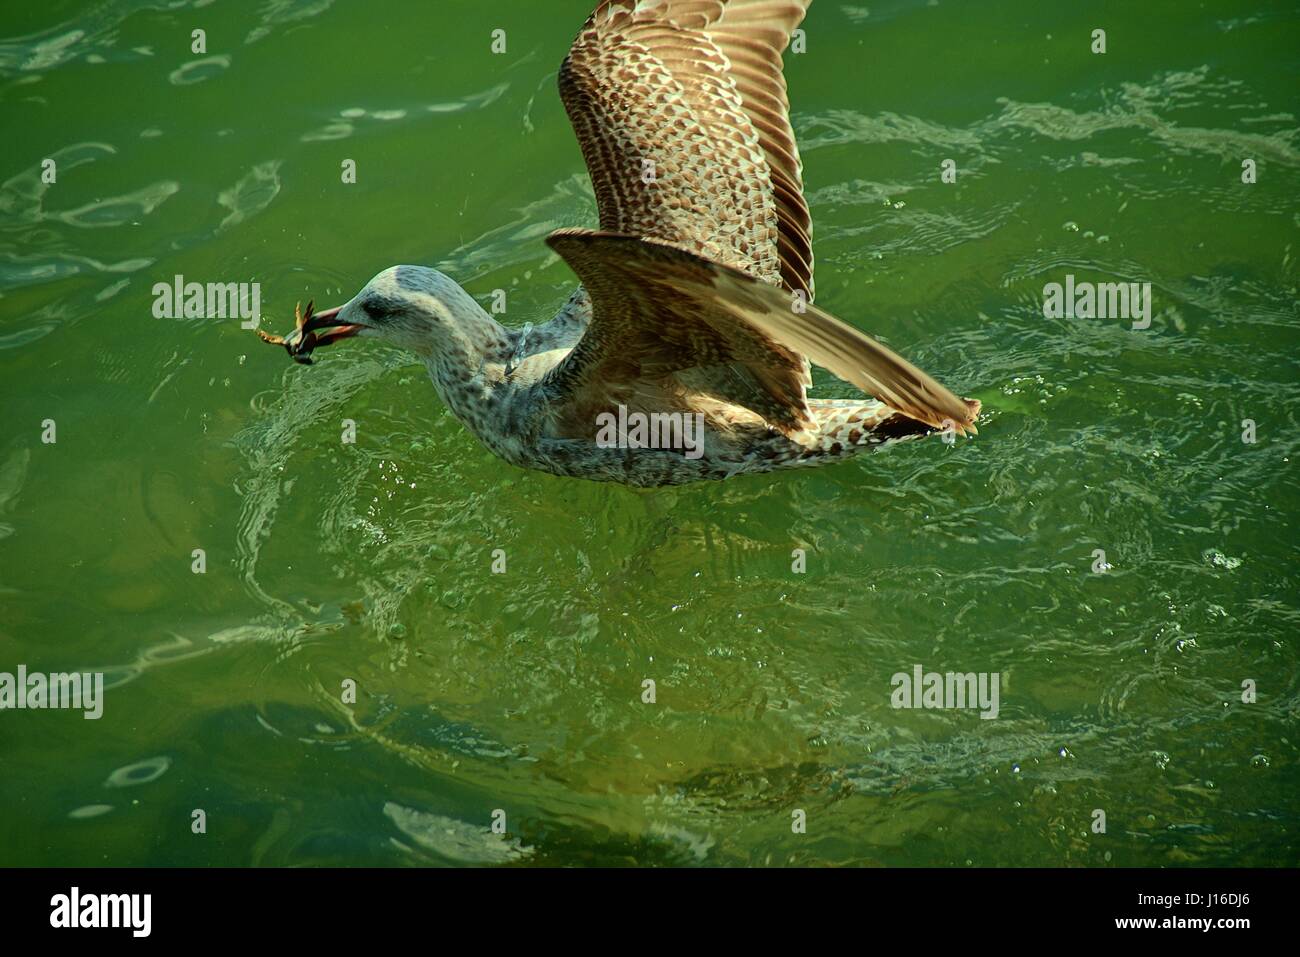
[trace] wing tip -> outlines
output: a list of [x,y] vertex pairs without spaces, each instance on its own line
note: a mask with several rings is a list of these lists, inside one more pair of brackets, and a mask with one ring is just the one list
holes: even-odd
[[961,398],[960,401],[965,405],[967,412],[966,418],[960,422],[955,422],[949,418],[944,420],[945,430],[949,428],[957,435],[978,435],[978,429],[976,425],[977,419],[982,407],[982,402],[977,399],[971,399]]
[[553,249],[557,249],[564,241],[572,237],[589,232],[578,228],[561,228],[551,232],[545,237],[544,242]]

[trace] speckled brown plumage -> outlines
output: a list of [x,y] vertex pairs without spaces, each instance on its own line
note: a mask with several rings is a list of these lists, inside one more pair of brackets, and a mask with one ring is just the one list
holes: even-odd
[[603,231],[662,240],[813,297],[811,219],[802,192],[802,166],[790,122],[781,55],[810,0],[608,0],[598,7],[579,34],[560,70],[559,87],[593,181]]

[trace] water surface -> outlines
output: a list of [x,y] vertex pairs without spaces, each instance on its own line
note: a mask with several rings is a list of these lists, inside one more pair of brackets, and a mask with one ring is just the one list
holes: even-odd
[[[376,342],[333,348],[306,370],[227,320],[155,319],[151,289],[157,281],[259,282],[268,323],[283,332],[297,299],[337,305],[388,264],[437,264],[483,301],[506,289],[509,325],[549,318],[575,282],[540,240],[553,228],[595,224],[595,201],[555,90],[555,71],[592,1],[371,4],[323,1],[218,2],[7,3],[0,15],[0,265],[0,670],[103,670],[109,687],[102,720],[57,711],[0,713],[0,863],[86,865],[1273,865],[1300,861],[1297,519],[1298,13],[1286,2],[1112,4],[1097,10],[1025,1],[816,3],[788,72],[814,222],[819,303],[894,346],[987,411],[976,441],[917,443],[829,468],[644,492],[522,472],[493,459],[440,405],[419,364]],[[1001,713],[892,709],[890,677],[914,667],[1002,675]],[[1151,283],[1150,329],[1121,320],[1043,318],[1043,286],[1066,278]],[[851,396],[852,388],[819,373],[819,395]],[[1089,51],[1094,28],[1107,29],[1107,53]],[[191,53],[192,30],[206,30],[206,54]],[[490,52],[492,30],[506,30],[507,52]]]

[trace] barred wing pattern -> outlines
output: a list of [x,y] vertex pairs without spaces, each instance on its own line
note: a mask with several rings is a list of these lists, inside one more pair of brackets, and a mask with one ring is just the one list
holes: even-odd
[[603,231],[661,239],[813,298],[811,220],[802,192],[802,166],[789,118],[781,55],[811,0],[607,0],[598,7],[575,40],[559,74],[560,91],[593,182]]

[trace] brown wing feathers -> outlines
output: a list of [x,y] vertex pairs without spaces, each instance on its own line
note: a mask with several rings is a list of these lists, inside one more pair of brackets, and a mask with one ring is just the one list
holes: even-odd
[[928,375],[881,344],[815,306],[796,312],[790,295],[730,267],[712,262],[663,242],[613,234],[573,230],[553,233],[546,241],[564,257],[593,295],[593,320],[570,369],[561,369],[581,381],[568,383],[598,395],[602,391],[601,358],[637,369],[631,373],[657,378],[694,367],[732,361],[746,368],[771,402],[754,410],[783,431],[792,432],[811,424],[803,392],[808,382],[796,360],[801,354],[910,417],[938,429],[972,433],[975,405],[959,398]]
[[965,402],[883,345],[814,306],[796,311],[792,290],[813,298],[811,222],[802,187],[802,166],[789,118],[781,54],[812,0],[604,0],[583,27],[560,71],[561,94],[587,162],[598,204],[603,232],[563,231],[548,238],[591,292],[594,316],[585,337],[547,382],[554,396],[567,398],[575,421],[628,395],[671,404],[701,381],[708,395],[750,409],[789,434],[812,423],[805,397],[810,359],[906,415],[934,427],[972,431],[978,404]]
[[[606,0],[588,20],[560,71],[561,93],[591,172],[604,230],[664,239],[812,297],[811,221],[802,193],[802,169],[789,119],[781,55],[810,0]],[[642,161],[654,162],[656,182],[642,183]]]
[[[807,369],[799,353],[765,335],[752,325],[737,321],[712,302],[711,276],[722,266],[664,243],[615,234],[570,230],[551,234],[546,240],[571,266],[591,295],[594,310],[590,327],[572,354],[555,370],[547,385],[553,396],[564,397],[574,429],[588,427],[595,414],[627,401],[632,394],[651,399],[656,411],[674,408],[688,386],[677,374],[700,369],[738,367],[737,373],[714,376],[706,389],[712,397],[747,408],[789,434],[813,425],[805,400]],[[790,295],[735,271],[747,283],[781,300]]]

